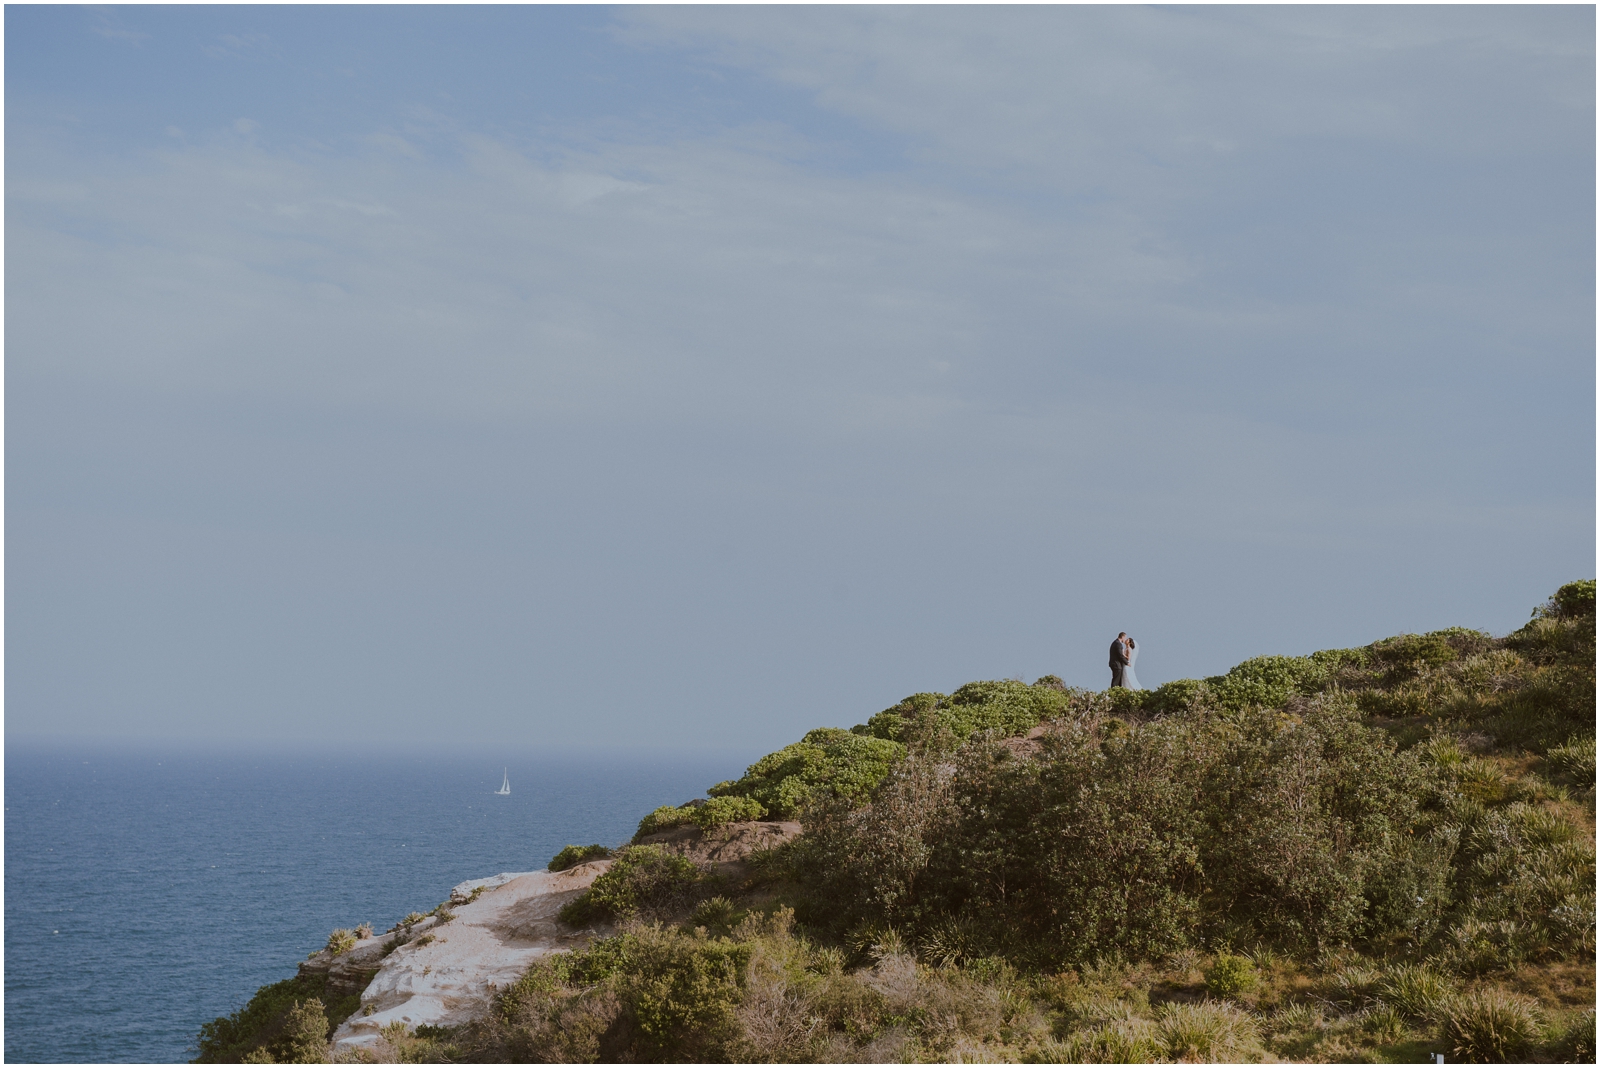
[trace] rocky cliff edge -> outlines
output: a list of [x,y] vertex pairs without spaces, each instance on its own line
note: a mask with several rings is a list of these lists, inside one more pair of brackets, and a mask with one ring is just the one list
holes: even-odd
[[[335,1052],[377,1045],[382,1027],[398,1022],[407,1027],[460,1025],[489,1011],[496,990],[515,982],[537,958],[583,946],[609,929],[573,930],[556,919],[561,908],[588,888],[612,863],[601,859],[558,872],[507,873],[461,883],[453,889],[448,910],[359,941],[347,952],[320,951],[299,966],[302,975],[325,975],[332,995],[361,992],[361,1008],[337,1029],[332,1040]],[[754,850],[776,846],[800,834],[799,824],[754,822],[728,825],[707,833],[691,827],[679,828],[644,839],[736,878],[744,875],[745,858]]]

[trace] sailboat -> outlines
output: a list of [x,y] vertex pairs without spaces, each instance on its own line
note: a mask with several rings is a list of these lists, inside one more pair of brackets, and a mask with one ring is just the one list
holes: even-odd
[[498,795],[509,795],[511,792],[509,785],[508,775],[503,773],[503,782],[501,788],[494,792]]

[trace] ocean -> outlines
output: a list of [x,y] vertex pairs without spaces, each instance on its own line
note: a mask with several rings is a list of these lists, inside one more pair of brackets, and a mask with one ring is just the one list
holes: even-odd
[[[297,963],[322,945],[331,929],[370,922],[381,931],[412,910],[428,911],[461,882],[502,872],[540,869],[564,845],[626,841],[645,812],[703,795],[707,785],[740,775],[758,753],[445,753],[398,749],[370,752],[128,747],[68,743],[8,742],[5,757],[5,948],[4,1059],[9,1062],[184,1062],[201,1024],[240,1008],[259,986],[294,975]],[[496,797],[505,767],[513,793]]]

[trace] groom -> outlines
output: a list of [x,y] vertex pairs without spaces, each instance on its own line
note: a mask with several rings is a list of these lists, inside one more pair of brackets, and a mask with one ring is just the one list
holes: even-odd
[[1126,632],[1119,632],[1117,639],[1111,644],[1109,664],[1112,674],[1111,688],[1124,687],[1125,668],[1129,661],[1126,643]]

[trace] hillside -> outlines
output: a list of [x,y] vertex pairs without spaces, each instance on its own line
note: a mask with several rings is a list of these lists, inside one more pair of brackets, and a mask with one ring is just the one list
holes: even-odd
[[[819,728],[688,806],[657,808],[623,848],[569,847],[549,867],[587,871],[558,914],[573,950],[540,957],[468,1022],[429,1027],[384,1026],[375,1045],[340,1056],[413,1061],[886,1061],[967,1059],[1029,1061],[1284,1060],[1311,1061],[1594,1061],[1595,582],[1566,584],[1524,627],[1503,639],[1459,628],[1300,657],[1258,657],[1217,676],[1141,692],[1068,690],[1057,680],[970,683],[950,694],[918,693],[849,730]],[[200,1060],[325,1058],[329,1034],[359,1003],[325,988],[355,939],[329,949],[323,971],[263,989],[248,1007],[201,1032]],[[801,830],[762,840],[752,829],[794,819]]]

